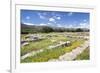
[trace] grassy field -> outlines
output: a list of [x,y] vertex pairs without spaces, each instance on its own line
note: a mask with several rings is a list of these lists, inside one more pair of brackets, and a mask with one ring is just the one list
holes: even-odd
[[84,50],[84,52],[77,56],[78,57],[74,60],[89,60],[90,58],[90,57],[89,53],[90,55],[89,51],[90,52],[89,48],[88,48]]
[[85,41],[82,40],[80,41],[76,41],[72,43],[72,46],[68,47],[61,47],[53,49],[48,50],[47,48],[45,51],[44,51],[35,55],[35,56],[28,57],[21,61],[22,62],[45,62],[51,59],[57,59],[59,56],[71,51],[75,48],[77,47]]
[[[55,59],[60,58],[58,57],[68,52],[70,52],[77,47],[84,43],[85,40],[81,38],[80,40],[78,37],[78,39],[74,37],[75,38],[67,37],[66,36],[66,35],[63,35],[67,33],[54,33],[44,34],[46,33],[43,34],[39,33],[40,36],[41,34],[41,36],[46,38],[41,40],[40,40],[32,42],[33,41],[29,42],[28,43],[30,44],[23,46],[21,46],[21,56],[22,56],[33,51],[36,51],[42,49],[45,51],[35,54],[37,55],[31,56],[30,56],[22,60],[21,59],[21,63],[36,62],[46,62],[51,59]],[[59,47],[52,49],[47,49],[50,47],[48,46],[55,45],[59,44],[60,40],[62,42],[71,41],[71,45],[69,46]],[[87,58],[88,60],[88,56],[89,52],[88,53],[86,49],[86,53],[83,54],[78,56],[76,60],[83,59]],[[28,35],[22,35],[21,38],[21,39],[25,39],[26,38],[24,37]],[[68,35],[73,35],[77,36],[77,34],[69,33]]]
[[[45,49],[48,48],[49,45],[56,45],[59,41],[67,41],[67,38],[61,35],[56,34],[57,36],[55,37],[54,35],[53,37],[49,37],[48,39],[47,37],[44,39],[43,40],[39,40],[34,42],[29,42],[29,45],[23,46],[21,47],[21,56],[32,51],[35,51],[40,49]],[[22,38],[26,39],[24,37],[25,37],[25,35],[22,35]],[[46,36],[47,34],[46,35],[45,34],[42,34],[42,35]],[[53,35],[53,33],[48,35]],[[40,34],[41,35],[41,34]]]

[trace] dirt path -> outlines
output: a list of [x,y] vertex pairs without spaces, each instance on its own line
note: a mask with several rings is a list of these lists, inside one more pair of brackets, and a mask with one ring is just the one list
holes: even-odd
[[74,59],[80,54],[88,47],[89,47],[89,41],[85,41],[84,44],[83,44],[79,47],[78,47],[70,52],[63,55],[58,58],[60,59],[52,59],[48,61],[72,61]]

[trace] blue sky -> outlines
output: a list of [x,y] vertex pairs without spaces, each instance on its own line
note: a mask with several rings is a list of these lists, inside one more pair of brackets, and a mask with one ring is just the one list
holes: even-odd
[[43,11],[39,10],[41,11],[37,10],[21,10],[21,23],[23,23],[27,25],[31,25],[44,26],[60,27],[71,28],[89,28],[89,15],[90,17],[89,13],[75,12],[68,12],[54,11]]

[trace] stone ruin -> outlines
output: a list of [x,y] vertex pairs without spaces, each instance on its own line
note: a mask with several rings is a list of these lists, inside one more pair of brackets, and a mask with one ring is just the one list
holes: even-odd
[[64,47],[72,45],[71,44],[71,42],[69,41],[64,42],[60,41],[59,44],[55,45],[48,46],[50,47],[47,49],[51,49],[59,47]]
[[21,46],[24,46],[29,44],[29,42],[32,42],[44,39],[44,38],[41,37],[41,35],[33,34],[29,35],[27,35],[24,40],[21,40]]

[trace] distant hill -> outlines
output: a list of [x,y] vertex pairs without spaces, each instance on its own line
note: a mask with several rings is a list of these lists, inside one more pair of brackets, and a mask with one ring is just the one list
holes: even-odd
[[43,26],[29,25],[21,23],[21,33],[24,34],[32,33],[36,33],[40,32],[43,33],[56,32],[88,32],[89,30],[90,29],[84,28],[71,28],[57,27],[53,27],[47,26]]
[[52,28],[48,26],[41,26],[31,25],[21,24],[21,32],[22,34],[33,33],[43,32],[44,33],[53,32],[54,31],[53,28]]

